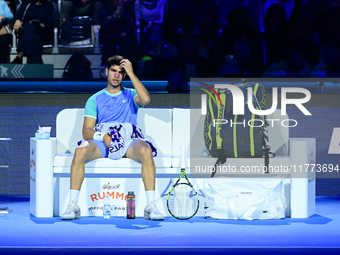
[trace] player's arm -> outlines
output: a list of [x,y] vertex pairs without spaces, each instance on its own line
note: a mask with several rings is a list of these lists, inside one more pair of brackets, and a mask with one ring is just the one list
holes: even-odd
[[126,73],[129,77],[137,93],[137,95],[134,99],[135,103],[141,106],[144,106],[150,103],[150,95],[146,88],[144,86],[140,81],[133,71],[132,65],[130,61],[127,59],[123,59],[120,64],[120,68],[124,68]]
[[[94,136],[96,132],[94,129],[93,129],[96,123],[96,119],[89,117],[85,117],[84,120],[82,133],[85,140],[96,140]],[[108,134],[104,134],[103,136],[103,140],[108,147],[109,147],[110,143],[112,138]],[[99,138],[98,140],[100,140]]]

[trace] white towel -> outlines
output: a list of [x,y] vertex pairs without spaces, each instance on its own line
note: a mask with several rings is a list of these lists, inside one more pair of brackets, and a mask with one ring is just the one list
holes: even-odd
[[119,123],[115,122],[113,123],[101,123],[96,125],[94,129],[96,131],[107,133],[112,136],[112,140],[110,144],[109,151],[109,158],[115,160],[120,159],[125,156],[126,152],[130,145],[133,140],[140,140],[144,141],[149,144],[153,152],[153,156],[157,156],[157,149],[153,146],[151,142],[146,139],[142,131],[139,127],[134,125],[130,123]]

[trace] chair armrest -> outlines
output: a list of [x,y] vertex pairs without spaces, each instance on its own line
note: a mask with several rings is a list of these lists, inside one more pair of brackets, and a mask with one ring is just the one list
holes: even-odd
[[44,139],[40,139],[30,138],[30,213],[37,217],[53,217],[53,195],[54,189],[53,172],[54,174],[53,165],[53,161],[56,154],[56,138]]
[[291,171],[291,218],[305,218],[309,217],[315,213],[315,193],[316,189],[315,180],[315,167],[309,167],[316,163],[316,138],[292,138],[289,140],[290,144]]

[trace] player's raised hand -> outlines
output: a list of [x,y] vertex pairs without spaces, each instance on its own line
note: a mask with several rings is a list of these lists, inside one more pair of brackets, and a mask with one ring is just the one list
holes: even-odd
[[132,73],[133,75],[133,69],[132,64],[128,59],[125,59],[121,60],[120,64],[120,68],[125,70],[126,74],[130,76]]

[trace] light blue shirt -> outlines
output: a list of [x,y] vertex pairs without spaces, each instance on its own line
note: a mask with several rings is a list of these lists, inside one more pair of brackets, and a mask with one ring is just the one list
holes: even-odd
[[104,89],[91,96],[88,100],[85,106],[85,117],[90,117],[96,119],[96,123],[109,123],[113,122],[124,123],[129,123],[133,124],[137,126],[137,115],[139,106],[134,102],[134,98],[137,94],[135,89],[131,89],[122,87],[122,90],[117,94],[110,94]]
[[11,11],[9,7],[5,1],[4,0],[0,0],[0,15],[2,15],[6,18],[2,20],[1,25],[8,24],[10,20],[11,21],[14,17],[14,16]]

